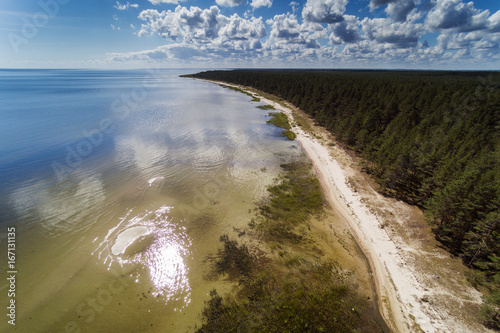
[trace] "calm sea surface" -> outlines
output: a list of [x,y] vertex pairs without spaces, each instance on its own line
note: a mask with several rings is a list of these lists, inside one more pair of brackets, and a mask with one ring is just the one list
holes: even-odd
[[[280,130],[266,123],[267,111],[256,108],[259,102],[251,102],[251,97],[214,84],[178,77],[190,71],[158,70],[111,71],[70,70],[0,70],[0,277],[0,308],[5,309],[9,305],[7,274],[7,228],[16,228],[16,327],[19,332],[168,332],[190,332],[200,325],[200,313],[211,289],[215,288],[222,294],[231,292],[238,284],[214,273],[214,261],[221,246],[219,236],[225,233],[237,239],[237,230],[244,230],[253,215],[249,211],[266,193],[266,187],[279,174],[279,165],[291,155],[302,154],[298,145],[279,136]],[[11,332],[3,309],[0,332]]]

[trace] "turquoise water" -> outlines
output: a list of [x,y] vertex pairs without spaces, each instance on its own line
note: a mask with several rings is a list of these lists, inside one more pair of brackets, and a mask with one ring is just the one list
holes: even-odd
[[[137,332],[193,332],[209,290],[216,288],[224,293],[233,290],[235,283],[213,273],[213,262],[220,247],[219,236],[224,233],[236,237],[237,231],[245,228],[253,215],[248,211],[266,194],[265,188],[279,172],[279,165],[291,155],[302,153],[298,145],[279,136],[280,130],[266,123],[267,111],[258,109],[249,96],[210,83],[178,77],[190,71],[154,70],[119,71],[59,70],[0,70],[0,249],[2,268],[6,264],[7,228],[16,227],[16,329],[22,332]],[[0,330],[6,332],[12,329],[5,320],[0,323]],[[9,286],[2,281],[0,293],[6,294]],[[9,301],[2,296],[2,307]]]

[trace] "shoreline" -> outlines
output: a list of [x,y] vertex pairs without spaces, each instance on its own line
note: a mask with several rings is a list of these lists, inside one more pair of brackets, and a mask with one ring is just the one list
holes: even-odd
[[[336,214],[348,228],[367,263],[378,308],[387,325],[395,332],[453,332],[462,331],[489,332],[475,316],[481,303],[481,294],[470,286],[464,276],[464,270],[460,262],[450,258],[447,252],[438,248],[436,242],[430,234],[420,211],[414,212],[415,208],[394,199],[386,198],[374,190],[372,186],[356,168],[352,159],[345,150],[329,143],[335,143],[334,138],[325,130],[314,126],[313,133],[307,133],[296,124],[294,112],[302,112],[287,102],[278,102],[264,96],[266,94],[249,87],[209,80],[203,80],[211,83],[238,88],[245,92],[255,95],[264,103],[270,104],[278,111],[286,114],[301,146],[312,163],[320,181],[326,200]],[[448,277],[448,273],[458,275]],[[408,229],[416,234],[410,235]]]

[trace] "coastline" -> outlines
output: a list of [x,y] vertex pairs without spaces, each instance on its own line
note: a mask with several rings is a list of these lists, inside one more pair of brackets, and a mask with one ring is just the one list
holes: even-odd
[[247,93],[253,94],[263,102],[274,106],[276,110],[286,114],[301,146],[312,162],[322,186],[328,204],[350,232],[366,260],[368,265],[379,310],[388,326],[395,332],[452,332],[463,331],[486,332],[490,331],[480,324],[477,314],[482,295],[465,280],[463,265],[457,259],[451,259],[447,252],[439,248],[433,239],[420,211],[413,207],[394,199],[386,198],[377,192],[356,167],[352,157],[343,149],[336,145],[333,137],[326,130],[312,125],[312,133],[308,133],[297,125],[295,117],[301,112],[289,103],[276,101],[275,98],[252,88],[210,80],[203,80],[212,83],[238,88]]

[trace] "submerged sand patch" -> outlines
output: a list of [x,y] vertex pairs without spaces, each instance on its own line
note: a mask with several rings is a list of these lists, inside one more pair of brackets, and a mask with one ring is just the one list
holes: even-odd
[[110,251],[115,255],[125,254],[127,248],[131,245],[137,240],[148,233],[148,228],[141,226],[136,226],[127,229],[119,234],[116,239]]

